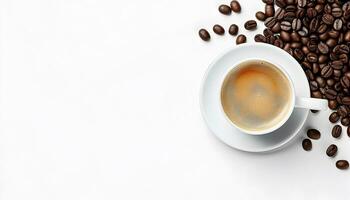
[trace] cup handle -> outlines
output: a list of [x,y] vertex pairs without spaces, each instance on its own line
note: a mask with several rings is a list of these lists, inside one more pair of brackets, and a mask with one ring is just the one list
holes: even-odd
[[324,99],[315,98],[297,97],[296,98],[295,103],[295,107],[302,108],[310,109],[315,110],[326,110],[328,107],[328,101]]

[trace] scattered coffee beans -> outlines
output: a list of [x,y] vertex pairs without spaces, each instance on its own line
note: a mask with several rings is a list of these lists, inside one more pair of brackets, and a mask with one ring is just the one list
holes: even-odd
[[307,132],[307,136],[312,139],[316,139],[315,140],[319,139],[321,135],[319,131],[315,129],[309,129]]
[[335,125],[332,130],[332,133],[331,133],[334,138],[339,138],[340,136],[342,131],[342,127],[339,125]]
[[310,151],[312,148],[312,143],[310,139],[304,139],[302,142],[302,146],[305,151]]
[[252,30],[256,29],[257,25],[256,21],[252,20],[248,20],[244,25],[245,29],[248,30]]
[[336,167],[339,169],[344,170],[349,168],[349,162],[346,160],[338,160],[336,163]]
[[217,24],[213,26],[213,29],[214,33],[218,34],[219,35],[224,35],[225,31],[223,27],[220,25]]
[[232,24],[229,28],[229,34],[234,36],[238,34],[239,28],[236,24]]
[[225,15],[230,15],[231,13],[231,8],[229,6],[222,4],[224,5],[220,5],[218,9],[220,13],[224,14]]
[[241,44],[246,42],[246,36],[242,34],[238,35],[236,40],[236,44]]
[[231,1],[230,5],[233,12],[239,13],[241,11],[241,7],[238,1],[234,0],[232,1]]
[[336,145],[334,144],[332,144],[327,148],[326,152],[327,156],[332,157],[334,157],[336,154],[338,149]]
[[199,31],[199,35],[202,40],[205,41],[209,41],[210,40],[210,36],[209,32],[205,29],[200,29]]

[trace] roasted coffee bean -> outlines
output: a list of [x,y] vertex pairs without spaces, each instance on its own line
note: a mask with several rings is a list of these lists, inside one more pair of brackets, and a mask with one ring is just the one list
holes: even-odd
[[315,129],[309,129],[307,132],[307,136],[312,139],[316,140],[320,138],[321,135],[319,131]]
[[343,62],[339,60],[336,60],[331,62],[331,66],[333,69],[337,69],[338,70],[343,68]]
[[313,18],[317,15],[317,11],[313,8],[308,8],[306,12],[307,16],[311,19]]
[[320,67],[318,63],[313,63],[312,67],[312,71],[315,75],[316,74],[320,71]]
[[338,45],[334,47],[333,52],[337,54],[348,54],[349,52],[349,47],[347,45],[341,44],[342,45]]
[[257,42],[261,42],[266,43],[266,37],[260,34],[256,34],[258,35],[255,35],[254,40]]
[[228,6],[223,4],[221,5],[220,5],[218,9],[220,13],[224,14],[225,15],[230,15],[231,13],[231,8]]
[[322,98],[322,93],[319,91],[313,91],[311,94],[312,97],[315,98]]
[[324,8],[324,13],[331,14],[332,8],[330,4],[326,4]]
[[339,121],[340,117],[338,113],[336,112],[332,112],[334,113],[331,113],[329,117],[329,121],[332,123],[335,123]]
[[333,28],[338,31],[342,29],[343,25],[343,23],[341,19],[336,19],[333,24]]
[[309,83],[311,91],[317,91],[318,90],[318,86],[316,81],[310,81]]
[[241,11],[241,7],[238,1],[232,0],[234,1],[231,1],[230,5],[233,12],[239,13]]
[[297,9],[295,5],[289,5],[285,7],[286,12],[291,12],[295,13]]
[[297,0],[297,3],[300,8],[301,6],[301,8],[306,6],[307,2],[307,0]]
[[310,53],[308,54],[307,55],[307,60],[312,63],[317,62],[317,55],[314,53]]
[[277,20],[279,21],[283,19],[285,15],[285,10],[281,8],[278,8],[275,13],[274,16],[276,19]]
[[[340,105],[337,111],[338,113],[341,117],[346,117],[349,113],[349,108],[347,106],[343,105],[341,105],[341,107]],[[343,102],[338,102],[341,103]]]
[[291,40],[290,34],[289,33],[285,31],[281,31],[280,34],[281,39],[285,42],[287,42]]
[[266,27],[272,28],[276,23],[277,22],[275,18],[274,17],[270,17],[266,19],[264,23]]
[[297,48],[296,50],[295,48],[293,54],[296,59],[300,61],[304,58],[304,54],[301,50]]
[[325,92],[325,97],[326,95],[327,99],[336,99],[337,93],[335,90],[331,89],[327,89]]
[[241,34],[237,36],[236,40],[236,44],[241,44],[246,42],[246,36],[242,34]]
[[292,29],[295,31],[297,31],[301,29],[302,25],[302,23],[300,19],[295,18],[292,22]]
[[319,87],[323,87],[322,88],[326,86],[326,82],[325,79],[319,76],[315,78],[316,82],[318,83]]
[[274,2],[274,0],[262,0],[263,2],[264,3],[270,5],[272,5]]
[[309,30],[311,33],[316,32],[319,26],[319,20],[317,18],[313,18],[310,23],[309,26]]
[[202,40],[205,41],[209,41],[210,40],[210,36],[209,32],[205,29],[200,29],[199,31],[199,35]]
[[264,28],[263,34],[265,37],[269,37],[273,35],[273,33],[270,29],[266,28],[265,30]]
[[283,46],[283,41],[280,39],[278,38],[274,41],[273,45],[280,48],[283,48],[284,44]]
[[225,31],[223,27],[220,25],[217,24],[213,26],[213,29],[214,33],[218,34],[219,35],[224,35]]
[[272,5],[267,5],[269,4],[265,5],[265,13],[266,17],[270,17],[274,16],[275,10],[274,11],[274,6]]
[[346,105],[350,105],[350,97],[348,96],[344,97],[343,97],[341,101],[342,103],[342,104]]
[[254,20],[247,20],[249,21],[245,22],[244,26],[246,30],[252,30],[256,29],[257,25],[256,21]]
[[327,27],[328,28],[326,24],[322,24],[318,27],[317,32],[317,33],[321,34],[327,31]]
[[234,36],[238,34],[239,28],[236,24],[232,24],[229,28],[229,34]]
[[345,117],[341,119],[341,124],[344,126],[349,126],[350,124],[350,119],[347,117]]
[[336,162],[336,166],[338,169],[345,170],[349,168],[349,162],[346,160],[339,160]]
[[329,38],[329,34],[326,32],[324,33],[319,35],[319,39],[323,41],[325,41]]
[[295,12],[286,12],[284,15],[284,20],[287,21],[292,22],[292,21],[296,16]]
[[308,29],[306,27],[302,27],[301,30],[298,31],[298,34],[303,37],[308,35],[309,33]]
[[310,151],[312,148],[312,143],[310,139],[304,139],[302,142],[302,146],[305,151]]
[[326,78],[330,77],[333,73],[333,71],[329,65],[326,65],[325,67],[321,69],[321,73],[322,77]]
[[266,18],[265,13],[264,13],[260,11],[258,11],[258,13],[257,11],[255,15],[256,17],[259,21],[264,21]]
[[331,38],[327,40],[326,43],[329,47],[332,47],[336,46],[337,42],[335,39]]
[[332,9],[331,14],[335,17],[337,18],[342,16],[342,12],[341,8],[337,7],[333,8]]
[[349,167],[349,162],[346,160],[338,160],[336,163],[336,167],[341,170],[347,170]]
[[328,100],[328,107],[333,110],[335,110],[337,108],[338,104],[336,100]]
[[[344,36],[344,40],[347,42],[350,42],[350,31],[347,31]],[[348,29],[349,29],[349,28],[348,27]]]
[[321,52],[323,54],[328,54],[329,50],[328,46],[324,43],[322,42],[321,41],[318,45],[318,49],[320,53]]
[[281,24],[281,29],[285,31],[287,31],[291,30],[291,23],[287,21],[282,21]]
[[321,64],[325,63],[328,59],[328,56],[324,55],[320,55],[318,59],[318,62]]
[[286,6],[286,2],[283,0],[275,0],[275,3],[278,7],[283,8]]
[[328,32],[328,35],[329,37],[337,39],[339,35],[339,32],[334,30],[332,30]]
[[327,79],[327,82],[326,80],[327,85],[331,87],[332,86],[334,86],[335,82],[335,80],[333,79]]
[[336,145],[334,144],[332,144],[327,148],[326,152],[327,156],[332,157],[334,157],[336,154],[338,149]]
[[339,138],[340,136],[342,131],[342,127],[339,125],[335,125],[332,130],[332,133],[331,133],[334,138]]
[[339,60],[344,64],[348,63],[348,56],[345,54],[340,54],[339,56]]
[[281,31],[281,29],[280,22],[277,22],[271,29],[271,30],[273,33],[277,33]]
[[350,86],[350,81],[349,77],[345,76],[343,76],[340,81],[341,84],[343,88],[349,88]]
[[[303,61],[301,64],[305,69],[312,69],[312,65],[308,62],[307,61]],[[307,70],[304,71],[306,72]]]
[[332,15],[328,14],[324,14],[322,17],[322,21],[326,24],[330,25],[333,24],[334,18]]
[[290,5],[295,4],[296,0],[285,0],[287,5]]

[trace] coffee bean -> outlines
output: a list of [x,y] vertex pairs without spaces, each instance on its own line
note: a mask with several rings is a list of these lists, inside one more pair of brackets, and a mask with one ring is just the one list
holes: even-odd
[[319,131],[315,129],[309,129],[307,132],[307,136],[312,139],[316,140],[320,138],[321,135]]
[[329,120],[331,123],[335,123],[339,121],[340,117],[338,113],[337,112],[333,112],[331,115],[330,113]]
[[322,17],[322,21],[326,24],[330,25],[333,24],[334,18],[332,15],[328,14],[324,14]]
[[309,26],[309,30],[311,33],[316,32],[319,26],[319,20],[317,18],[313,18],[310,23]]
[[322,88],[326,86],[326,82],[325,79],[319,76],[317,77],[315,78],[317,79],[315,79],[319,86],[319,87],[323,87]]
[[263,12],[259,11],[258,12],[257,11],[255,15],[256,17],[259,21],[264,21],[266,18],[265,14]]
[[248,30],[252,30],[256,29],[257,25],[256,21],[254,20],[248,20],[244,25],[245,29]]
[[281,20],[285,17],[285,10],[281,8],[278,8],[275,13],[274,16],[276,19],[276,20],[280,21]]
[[230,35],[233,35],[234,36],[238,34],[239,28],[236,24],[232,24],[229,28],[229,31],[228,31]]
[[291,36],[291,40],[294,42],[300,42],[301,40],[301,39],[300,35],[296,32],[292,32],[290,36]]
[[287,5],[290,5],[295,4],[296,1],[294,0],[285,0]]
[[335,125],[332,130],[332,136],[335,138],[339,138],[340,136],[342,131],[342,127],[339,125]]
[[225,15],[230,15],[231,13],[231,8],[228,6],[223,4],[221,5],[220,5],[218,9],[220,13],[224,14]]
[[300,61],[301,60],[304,58],[304,54],[301,50],[297,48],[296,50],[295,48],[293,54],[296,59]]
[[241,44],[246,42],[246,36],[242,34],[238,35],[236,39],[236,44],[238,44],[236,45]]
[[348,56],[345,54],[340,54],[339,56],[339,60],[344,64],[348,63]]
[[283,0],[275,0],[275,3],[278,7],[283,8],[286,6],[286,2]]
[[297,2],[298,6],[302,8],[306,6],[307,2],[307,0],[298,0]]
[[199,35],[202,40],[205,41],[209,41],[210,40],[210,36],[209,32],[205,29],[200,29],[199,31]]
[[267,4],[266,6],[265,4],[265,13],[266,17],[270,17],[274,16],[275,10],[274,11],[274,6],[272,5]]
[[342,29],[343,25],[343,23],[341,19],[336,19],[333,24],[333,28],[338,31]]
[[302,23],[300,19],[295,18],[292,22],[292,29],[295,31],[297,31],[301,29]]
[[347,42],[350,42],[350,31],[347,31],[344,36],[344,40]]
[[350,105],[350,97],[348,96],[344,97],[343,97],[341,101],[342,103],[342,104],[346,105]]
[[327,82],[326,80],[327,85],[331,87],[335,84],[335,80],[333,79],[327,79]]
[[343,68],[343,64],[342,61],[338,60],[333,61],[331,63],[331,67],[334,69],[338,69],[338,70]]
[[332,157],[334,157],[336,154],[338,149],[336,145],[334,144],[332,144],[327,148],[326,152],[327,156]]
[[315,98],[322,98],[322,93],[319,91],[313,91],[311,94],[312,97]]
[[281,39],[277,38],[274,42],[273,45],[280,48],[283,48],[283,41]]
[[335,110],[337,108],[338,104],[336,100],[329,100],[328,103],[328,107],[333,110]]
[[284,15],[284,20],[287,21],[292,22],[292,21],[296,16],[295,12],[286,12]]
[[220,25],[217,24],[213,26],[213,29],[214,33],[218,34],[219,35],[224,35],[225,31],[223,27]]
[[350,86],[350,81],[349,77],[345,76],[343,76],[340,81],[341,85],[345,88],[349,88]]
[[233,12],[239,13],[241,11],[241,7],[238,1],[232,0],[234,1],[231,1],[230,5]]
[[[349,113],[349,108],[347,106],[343,105],[341,105],[341,107],[340,105],[337,111],[338,113],[341,117],[346,117]],[[341,103],[343,102],[338,102]]]
[[325,67],[321,69],[321,73],[322,77],[326,78],[330,77],[333,73],[333,71],[329,65],[326,65]]
[[281,29],[280,22],[277,22],[271,29],[271,30],[273,33],[277,33],[281,31]]
[[332,9],[331,14],[335,17],[337,18],[342,16],[342,12],[341,8],[337,7],[333,8]]
[[303,37],[308,35],[309,33],[308,29],[306,27],[302,27],[301,30],[298,31],[298,34]]
[[308,54],[307,55],[307,60],[312,63],[317,62],[317,55],[314,53],[310,53]]
[[306,13],[308,17],[308,18],[312,19],[313,18],[317,15],[317,11],[313,8],[308,8],[306,12]]
[[260,34],[256,34],[258,35],[255,35],[254,40],[257,42],[261,42],[265,43],[266,41],[266,37]]
[[349,126],[350,124],[350,119],[347,117],[345,117],[341,119],[341,124],[344,126]]
[[310,151],[312,148],[312,143],[310,139],[304,139],[302,142],[302,146],[305,151]]
[[335,39],[333,39],[331,38],[327,40],[326,43],[329,47],[332,47],[336,46],[337,42]]
[[345,170],[349,168],[349,162],[346,160],[339,160],[336,162],[336,166],[338,169]]
[[311,91],[317,91],[318,90],[318,86],[316,81],[310,81],[309,83]]
[[271,5],[274,3],[274,0],[262,0],[262,2],[266,4]]
[[264,23],[266,27],[272,28],[276,23],[277,22],[275,18],[274,17],[270,17],[266,19]]
[[320,35],[321,34],[325,32],[326,32],[327,28],[328,28],[326,24],[322,24],[318,27],[317,31]]
[[285,31],[281,31],[280,34],[281,39],[285,42],[287,42],[291,40],[290,35],[289,33]]
[[287,21],[282,21],[281,24],[281,29],[285,31],[287,31],[291,30],[291,23]]
[[328,54],[329,50],[328,46],[324,43],[322,42],[321,41],[318,45],[318,49],[320,53],[321,52],[323,54]]
[[332,30],[328,32],[328,35],[329,37],[337,39],[339,35],[339,32],[334,30]]
[[297,9],[295,5],[289,5],[285,7],[286,12],[291,12],[295,13]]

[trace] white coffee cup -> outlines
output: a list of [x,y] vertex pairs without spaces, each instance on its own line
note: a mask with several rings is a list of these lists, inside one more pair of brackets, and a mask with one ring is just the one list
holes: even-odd
[[[284,74],[288,81],[290,89],[290,99],[291,100],[287,101],[289,105],[287,113],[279,120],[279,122],[269,128],[256,130],[248,130],[241,127],[231,120],[227,115],[224,110],[224,109],[221,103],[221,112],[230,123],[233,126],[245,133],[253,135],[261,135],[270,133],[276,130],[286,123],[290,117],[295,107],[298,108],[317,110],[324,110],[328,108],[328,104],[327,100],[314,98],[296,97],[295,92],[294,85],[289,75],[282,67],[270,60],[263,60],[275,66],[278,69]],[[225,80],[228,75],[234,73],[235,71],[241,63],[252,61],[261,60],[260,58],[252,58],[247,60],[243,60],[229,68],[226,73],[223,74],[221,81],[221,85],[223,85]],[[220,102],[222,102],[221,95],[221,91],[217,94],[220,99]]]

